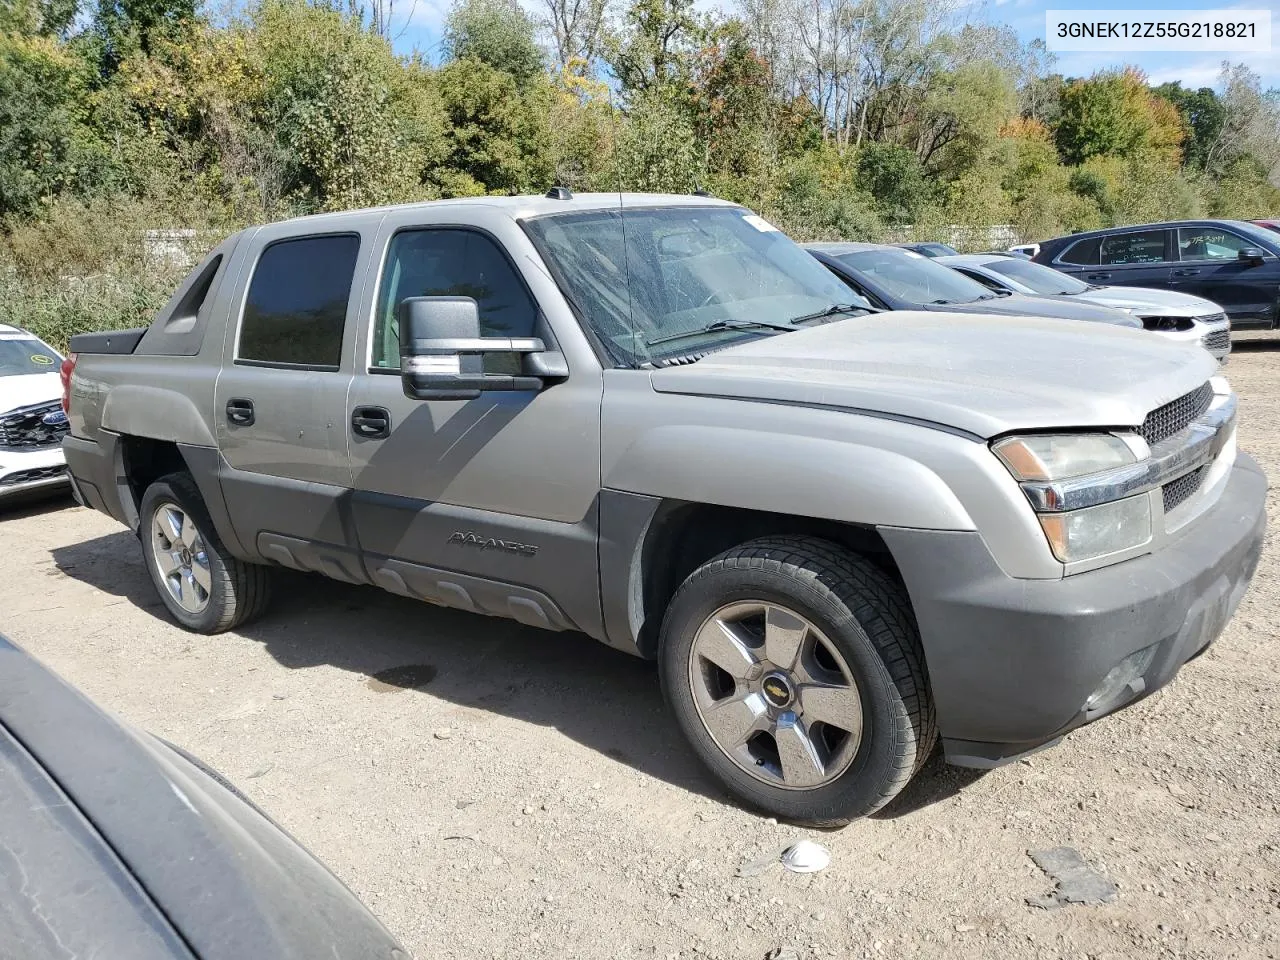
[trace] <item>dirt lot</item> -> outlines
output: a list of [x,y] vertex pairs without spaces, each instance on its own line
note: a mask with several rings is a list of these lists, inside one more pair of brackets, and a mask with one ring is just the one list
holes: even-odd
[[[421,960],[443,958],[761,957],[789,945],[802,957],[1264,958],[1280,955],[1280,590],[1276,564],[1280,503],[1272,492],[1269,544],[1254,587],[1220,642],[1166,690],[1030,760],[980,776],[932,762],[907,792],[878,817],[823,836],[766,821],[731,805],[702,773],[664,713],[652,667],[586,640],[415,604],[374,590],[299,577],[283,578],[270,616],[240,633],[208,638],[183,633],[164,618],[131,535],[101,515],[59,502],[0,520],[0,629],[122,717],[183,745],[218,767],[329,864]],[[1241,443],[1280,477],[1280,342],[1240,344],[1227,372],[1243,396]],[[1045,911],[1025,904],[1052,889],[1025,851],[1070,844],[1120,885],[1116,903]],[[734,877],[738,866],[807,834],[830,846],[834,861],[824,873]]]

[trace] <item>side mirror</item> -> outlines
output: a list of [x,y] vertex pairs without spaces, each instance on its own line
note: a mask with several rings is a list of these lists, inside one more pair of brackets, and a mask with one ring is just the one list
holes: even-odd
[[1253,266],[1259,266],[1263,264],[1264,258],[1264,252],[1261,248],[1253,247],[1245,247],[1238,250],[1237,259],[1240,261],[1245,262]]
[[[568,375],[561,355],[547,352],[541,339],[533,338],[482,338],[476,301],[467,297],[416,297],[403,300],[398,308],[402,384],[405,395],[412,399],[476,399],[483,391],[538,391],[544,386],[544,377]],[[521,354],[524,368],[532,367],[538,375],[518,376],[484,373],[483,355],[487,353]]]

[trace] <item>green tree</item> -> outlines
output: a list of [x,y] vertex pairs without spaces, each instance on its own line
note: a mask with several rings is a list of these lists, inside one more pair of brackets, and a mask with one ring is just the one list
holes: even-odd
[[634,0],[624,14],[621,29],[609,37],[606,47],[607,60],[625,96],[640,94],[655,88],[669,88],[686,94],[691,87],[695,55],[706,41],[710,24],[695,11],[695,0]]
[[516,0],[458,0],[451,10],[445,27],[444,44],[447,60],[471,59],[512,75],[520,86],[526,85],[545,70],[544,56],[535,39],[535,25]]
[[30,218],[65,191],[85,192],[100,174],[105,152],[88,123],[91,73],[86,64],[48,37],[0,34],[0,219]]
[[553,166],[547,124],[552,99],[550,85],[545,79],[522,92],[511,74],[478,60],[460,59],[447,64],[433,77],[445,112],[447,154],[437,179],[444,194],[541,192],[551,185]]
[[640,93],[633,98],[617,148],[618,188],[626,190],[686,193],[703,186],[706,176],[705,153],[701,148],[687,110],[659,88]]
[[891,144],[867,143],[857,153],[855,182],[858,188],[872,198],[882,218],[890,224],[914,223],[932,202],[932,189],[919,158],[915,152],[904,147]]
[[1226,115],[1226,109],[1217,94],[1211,88],[1203,87],[1193,91],[1182,87],[1181,83],[1177,81],[1163,84],[1155,88],[1155,93],[1175,107],[1183,119],[1189,132],[1185,148],[1185,162],[1191,168],[1202,171],[1209,168],[1219,152]]
[[1153,95],[1140,74],[1131,70],[1101,72],[1090,79],[1073,81],[1064,88],[1060,96],[1061,112],[1056,131],[1057,144],[1065,162],[1075,165],[1098,156],[1132,157],[1145,151],[1158,153],[1165,159],[1180,163],[1183,132],[1180,118],[1167,102]]

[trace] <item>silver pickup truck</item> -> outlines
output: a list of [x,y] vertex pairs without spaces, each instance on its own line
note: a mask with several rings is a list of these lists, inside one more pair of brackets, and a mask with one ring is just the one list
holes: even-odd
[[758,215],[704,196],[572,195],[559,188],[544,197],[478,198],[324,215],[247,229],[227,239],[198,266],[147,329],[77,336],[65,368],[71,431],[64,448],[78,499],[137,530],[151,577],[174,619],[205,634],[234,628],[265,609],[272,566],[284,566],[548,629],[580,631],[628,653],[657,659],[666,699],[694,750],[730,791],[755,807],[794,821],[835,825],[879,809],[902,789],[940,739],[949,762],[981,768],[1006,762],[1152,693],[1216,638],[1246,591],[1262,547],[1266,478],[1236,446],[1236,399],[1207,352],[1133,331],[1052,320],[920,312],[868,313],[836,278]]

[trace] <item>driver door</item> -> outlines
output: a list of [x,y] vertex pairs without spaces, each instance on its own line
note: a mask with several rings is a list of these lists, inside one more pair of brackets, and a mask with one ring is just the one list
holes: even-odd
[[[571,370],[569,378],[538,391],[483,393],[474,400],[412,400],[402,391],[396,308],[404,298],[422,296],[468,296],[477,302],[484,337],[540,337],[554,350],[556,339],[518,267],[495,235],[472,227],[411,221],[383,225],[380,277],[365,311],[365,334],[347,405],[355,527],[370,578],[391,591],[453,606],[498,614],[545,627],[590,629],[599,622],[596,545],[596,507],[600,484],[599,427],[602,381],[598,371]],[[518,356],[486,356],[487,373],[518,373]],[[528,243],[510,219],[511,244]]]

